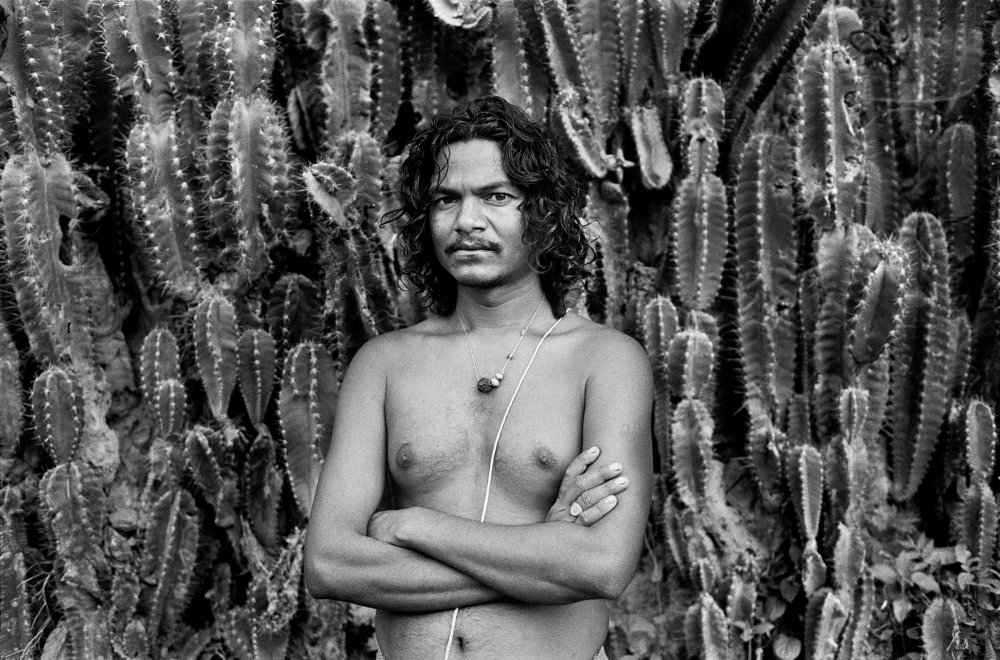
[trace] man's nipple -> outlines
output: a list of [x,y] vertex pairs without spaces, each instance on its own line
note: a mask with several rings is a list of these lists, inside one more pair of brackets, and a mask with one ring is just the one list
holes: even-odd
[[537,447],[533,452],[533,457],[536,463],[541,467],[548,470],[554,470],[557,464],[557,460],[552,451],[545,447]]
[[395,462],[398,467],[403,470],[408,470],[413,466],[415,457],[410,443],[404,443],[399,447],[395,453]]

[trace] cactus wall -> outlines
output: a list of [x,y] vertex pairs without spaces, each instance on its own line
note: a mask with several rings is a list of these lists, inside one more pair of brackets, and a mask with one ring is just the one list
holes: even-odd
[[372,629],[365,609],[310,599],[300,580],[302,533],[328,439],[340,375],[365,339],[417,321],[424,312],[398,283],[392,227],[379,219],[396,205],[396,171],[407,139],[429,118],[484,93],[501,94],[549,125],[587,188],[586,218],[598,252],[576,311],[641,339],[655,370],[656,491],[640,573],[615,606],[607,646],[611,658],[718,659],[995,658],[1000,647],[996,407],[1000,404],[998,246],[1000,242],[1000,26],[997,6],[984,0],[413,0],[0,0],[0,215],[0,658],[361,658]]

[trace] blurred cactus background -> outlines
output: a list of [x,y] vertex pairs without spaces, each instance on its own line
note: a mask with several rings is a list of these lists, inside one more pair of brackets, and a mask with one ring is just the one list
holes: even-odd
[[371,610],[312,599],[301,585],[301,542],[344,368],[366,338],[416,322],[425,312],[399,284],[393,227],[379,221],[396,203],[396,172],[407,140],[427,120],[481,94],[499,93],[551,126],[587,191],[586,219],[598,253],[576,311],[642,340],[655,369],[656,490],[641,570],[613,611],[607,647],[610,658],[794,660],[996,658],[1000,647],[996,407],[1000,404],[1000,186],[1000,7],[981,0],[0,0],[0,244],[0,658],[370,658]]

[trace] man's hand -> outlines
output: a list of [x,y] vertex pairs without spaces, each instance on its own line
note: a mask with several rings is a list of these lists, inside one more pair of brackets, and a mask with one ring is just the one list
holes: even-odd
[[620,475],[622,470],[620,464],[616,462],[599,468],[590,469],[600,452],[597,446],[583,452],[574,459],[567,468],[556,500],[550,509],[545,522],[559,521],[574,522],[584,526],[590,526],[602,518],[616,506],[617,502],[615,495],[627,489],[628,479]]
[[368,537],[393,545],[401,546],[401,525],[403,521],[404,512],[409,510],[407,508],[402,510],[386,510],[378,511],[372,515],[369,521],[367,532]]

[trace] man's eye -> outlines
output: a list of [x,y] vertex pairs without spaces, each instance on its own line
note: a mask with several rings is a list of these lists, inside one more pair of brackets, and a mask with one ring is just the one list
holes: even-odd
[[442,196],[437,198],[433,202],[434,206],[439,207],[445,207],[450,205],[455,202],[455,198],[448,196]]
[[512,197],[510,194],[502,192],[493,192],[488,195],[487,198],[489,201],[500,202],[504,202]]

